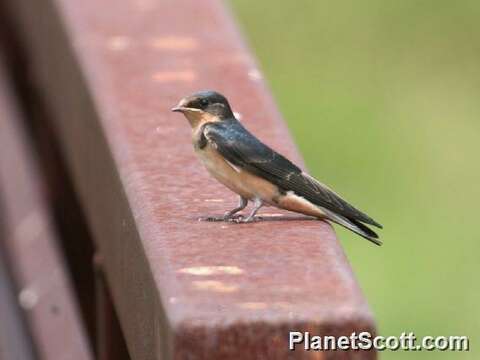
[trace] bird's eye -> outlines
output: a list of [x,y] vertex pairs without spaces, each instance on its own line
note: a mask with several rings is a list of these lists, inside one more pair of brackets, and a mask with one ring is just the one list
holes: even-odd
[[208,106],[209,102],[208,99],[203,98],[203,99],[200,100],[200,105],[201,103],[202,107],[204,107]]

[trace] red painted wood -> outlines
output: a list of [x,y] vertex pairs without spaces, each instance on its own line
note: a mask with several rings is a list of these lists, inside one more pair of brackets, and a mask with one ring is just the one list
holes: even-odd
[[[52,360],[61,359],[73,359],[84,360],[93,359],[73,293],[72,286],[62,255],[57,243],[58,239],[44,192],[44,177],[39,173],[36,155],[24,131],[22,117],[10,87],[4,66],[0,62],[0,141],[1,146],[0,157],[0,251],[5,251],[3,258],[8,258],[9,269],[15,286],[14,298],[22,310],[35,350],[35,358]],[[16,339],[16,341],[30,341],[27,339]],[[4,326],[1,318],[0,327]]]
[[[197,217],[221,213],[235,205],[236,197],[210,178],[195,158],[191,147],[189,126],[183,118],[168,111],[182,97],[200,89],[215,89],[226,95],[246,126],[268,144],[299,163],[300,157],[253,60],[229,15],[218,1],[176,0],[83,1],[51,0],[36,3],[26,0],[9,0],[10,8],[33,68],[32,72],[47,104],[95,239],[104,260],[107,279],[132,358],[137,359],[256,359],[311,358],[311,353],[287,351],[288,330],[306,329],[319,334],[349,334],[353,331],[374,330],[374,321],[331,226],[321,221],[268,221],[245,225],[198,222]],[[316,354],[320,358],[375,358],[375,352],[353,353]],[[263,212],[278,214],[277,210],[268,209]]]

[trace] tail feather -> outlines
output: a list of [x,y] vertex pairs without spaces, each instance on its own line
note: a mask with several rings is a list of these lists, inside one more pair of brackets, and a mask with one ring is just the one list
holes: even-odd
[[334,222],[348,229],[370,241],[377,245],[382,245],[382,242],[378,239],[378,235],[372,230],[368,227],[360,222],[354,219],[350,219],[334,213],[326,209],[322,208],[323,211],[327,214],[329,219]]

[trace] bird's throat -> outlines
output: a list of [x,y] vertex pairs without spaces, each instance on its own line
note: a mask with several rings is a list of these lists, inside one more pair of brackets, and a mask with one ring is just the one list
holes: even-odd
[[206,112],[186,112],[185,115],[191,126],[193,131],[195,132],[205,124],[207,123],[211,123],[220,121],[220,117],[210,114]]

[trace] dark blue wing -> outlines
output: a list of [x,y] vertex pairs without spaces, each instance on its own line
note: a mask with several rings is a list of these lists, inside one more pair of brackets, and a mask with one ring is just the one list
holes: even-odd
[[207,124],[203,132],[207,140],[212,143],[223,156],[231,163],[271,182],[284,191],[291,191],[317,205],[325,208],[344,217],[380,227],[381,225],[349,204],[339,196],[322,184],[310,176],[302,172],[302,170],[290,161],[257,139],[235,119],[231,119],[220,122]]

